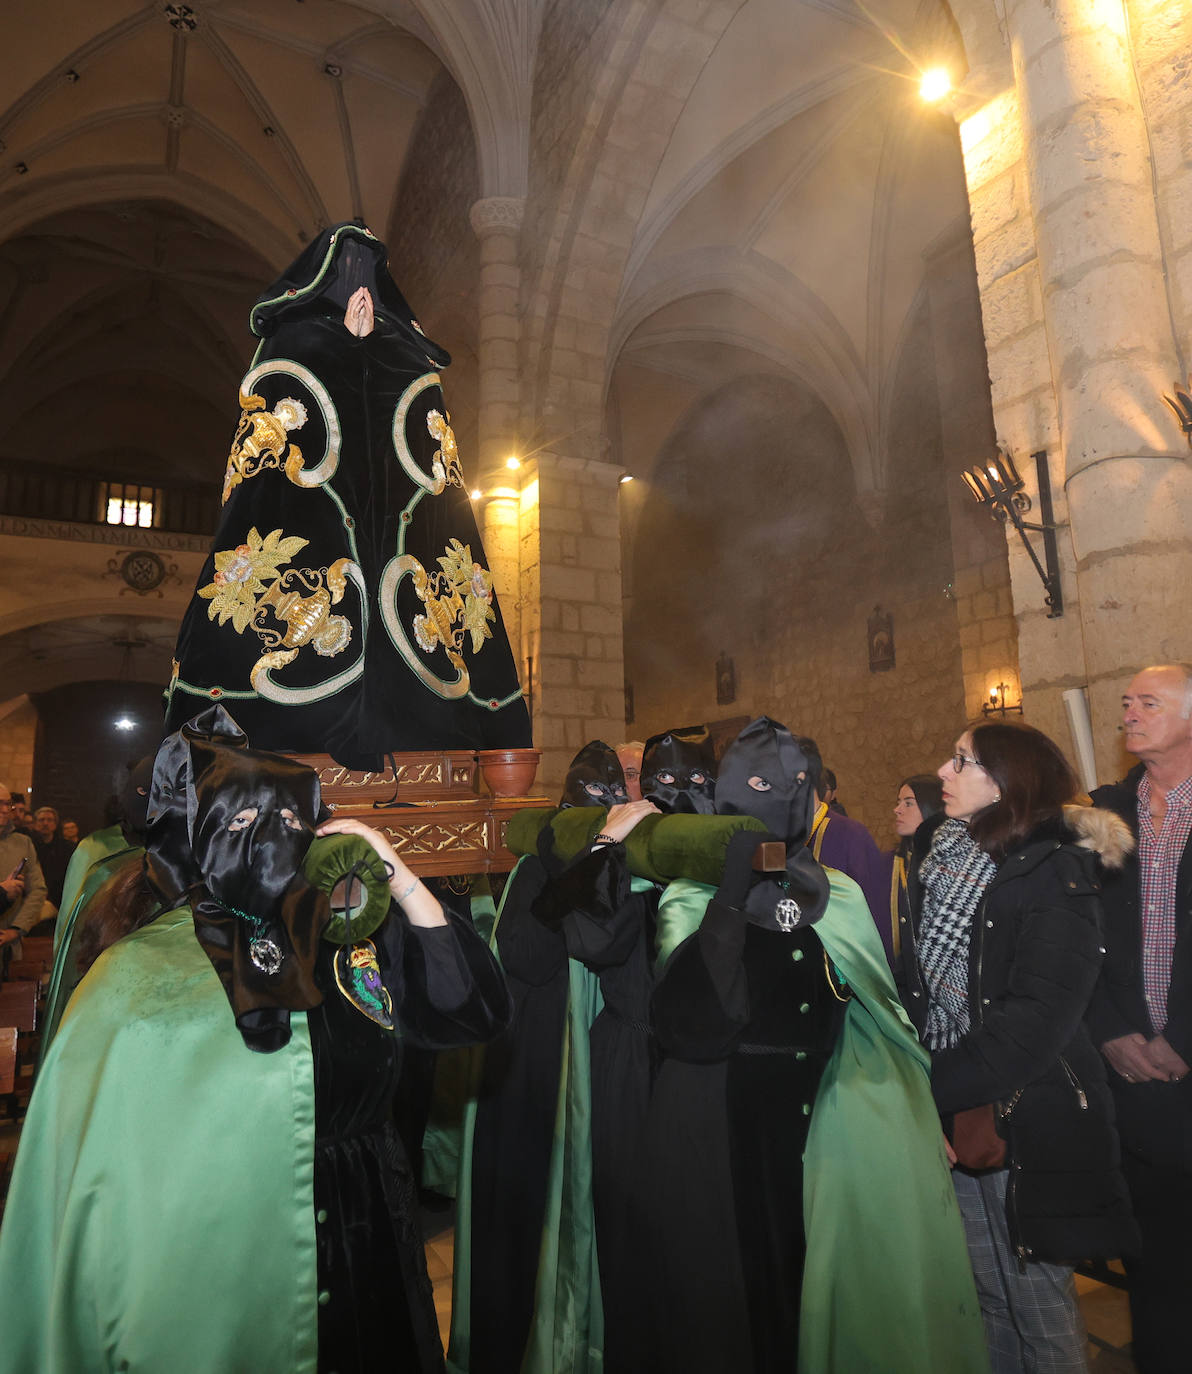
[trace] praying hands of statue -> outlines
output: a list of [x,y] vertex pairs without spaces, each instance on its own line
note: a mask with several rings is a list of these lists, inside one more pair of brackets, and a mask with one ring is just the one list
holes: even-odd
[[373,299],[367,287],[362,286],[349,298],[344,318],[344,325],[352,334],[359,338],[364,338],[373,331],[375,320]]

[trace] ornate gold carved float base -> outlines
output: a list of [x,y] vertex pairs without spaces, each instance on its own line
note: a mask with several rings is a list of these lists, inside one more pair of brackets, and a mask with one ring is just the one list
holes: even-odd
[[394,770],[372,773],[348,770],[323,753],[294,756],[318,772],[324,802],[339,815],[356,816],[386,834],[404,860],[420,877],[509,872],[516,859],[504,846],[505,829],[512,814],[529,807],[549,807],[555,804],[542,796],[498,797],[480,791],[477,753],[465,750],[412,752],[393,755]]

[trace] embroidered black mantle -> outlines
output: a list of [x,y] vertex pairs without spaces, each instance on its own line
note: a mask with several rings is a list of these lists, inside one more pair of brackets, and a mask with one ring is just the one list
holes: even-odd
[[[263,340],[240,387],[240,417],[225,472],[222,517],[179,635],[174,673],[167,691],[169,731],[212,701],[222,702],[261,748],[330,754],[347,767],[376,770],[389,750],[530,745],[528,715],[481,543],[438,373],[450,356],[424,336],[387,270],[384,246],[365,228],[344,223],[322,233],[257,303],[251,315],[252,331]],[[345,324],[345,307],[360,286],[368,287],[375,311],[373,329],[358,338]]]

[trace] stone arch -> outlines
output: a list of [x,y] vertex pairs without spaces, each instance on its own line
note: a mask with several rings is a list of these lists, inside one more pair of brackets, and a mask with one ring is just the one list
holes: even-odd
[[17,236],[50,216],[98,205],[140,200],[167,201],[213,222],[230,235],[250,245],[279,273],[288,264],[302,244],[301,236],[291,236],[246,204],[213,184],[176,173],[171,175],[134,169],[107,168],[96,172],[63,174],[35,185],[26,193],[8,193],[0,202],[0,243]]
[[[609,351],[611,362],[605,390],[618,360],[635,335],[648,328],[648,321],[670,305],[689,298],[719,294],[736,299],[781,330],[790,343],[778,343],[736,335],[714,318],[666,338],[725,342],[761,354],[788,375],[810,386],[823,400],[845,436],[858,490],[868,492],[878,487],[877,444],[879,416],[864,366],[842,325],[809,287],[758,258],[745,258],[731,250],[698,249],[660,262],[638,275],[636,295],[624,303],[610,334]],[[662,343],[662,336],[655,333],[647,337]]]
[[[523,229],[522,258],[539,269],[524,282],[524,356],[534,361],[526,374],[523,411],[538,441],[550,442],[552,432],[567,431],[569,449],[594,453],[599,449],[599,420],[608,331],[647,190],[687,96],[720,36],[740,6],[740,0],[715,0],[697,19],[683,0],[665,0],[645,11],[622,0],[612,5],[599,37],[601,48],[621,53],[620,60],[599,68],[578,108],[571,156],[552,204]],[[555,334],[561,317],[582,322],[584,338],[573,348],[562,344]],[[649,127],[644,126],[639,111],[650,109]]]

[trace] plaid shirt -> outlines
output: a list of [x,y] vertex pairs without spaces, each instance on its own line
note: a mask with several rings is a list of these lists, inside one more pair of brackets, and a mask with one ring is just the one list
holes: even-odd
[[1192,831],[1192,777],[1167,792],[1164,821],[1159,835],[1155,833],[1151,816],[1151,787],[1148,774],[1144,772],[1138,788],[1137,801],[1139,828],[1138,852],[1141,882],[1142,965],[1145,996],[1153,1030],[1162,1033],[1168,1020],[1167,999],[1176,934],[1177,871],[1179,863]]

